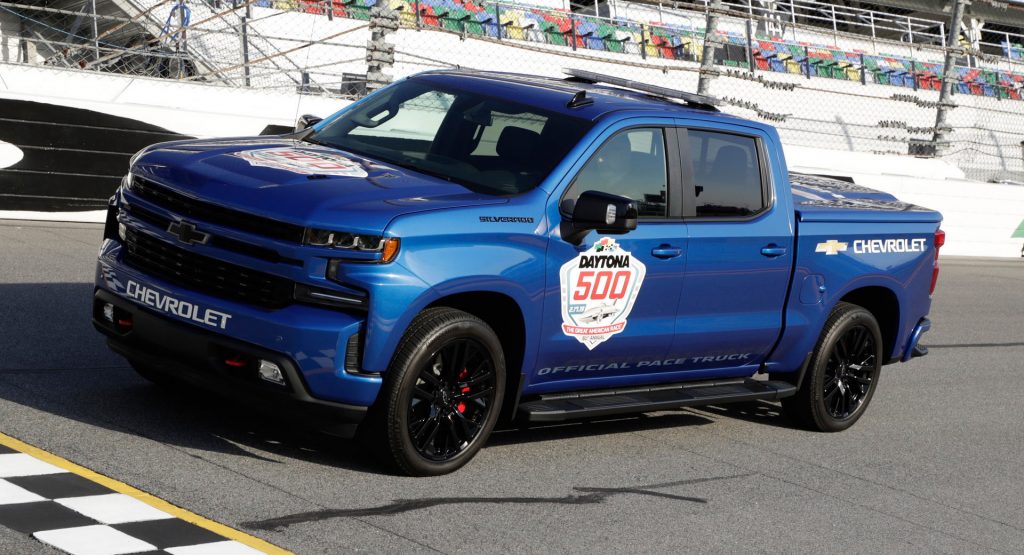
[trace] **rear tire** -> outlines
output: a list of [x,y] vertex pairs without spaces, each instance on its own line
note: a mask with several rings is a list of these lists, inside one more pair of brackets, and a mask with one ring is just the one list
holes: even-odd
[[833,310],[824,326],[801,385],[796,395],[782,400],[783,412],[797,424],[810,429],[825,432],[837,432],[849,428],[863,415],[876,389],[883,358],[883,344],[879,326],[873,315],[862,307],[840,301]]
[[500,341],[494,331],[484,322],[471,314],[442,306],[426,310],[415,318],[400,343],[387,373],[373,417],[379,421],[368,423],[374,437],[367,438],[379,445],[377,450],[406,474],[417,476],[441,475],[456,470],[473,458],[487,440],[499,416],[505,387],[505,361]]

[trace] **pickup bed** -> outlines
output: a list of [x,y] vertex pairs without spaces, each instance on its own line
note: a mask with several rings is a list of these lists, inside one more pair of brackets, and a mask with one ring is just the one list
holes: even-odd
[[501,416],[531,423],[741,401],[778,400],[795,423],[820,432],[846,429],[862,415],[877,387],[881,367],[927,353],[917,340],[931,326],[927,318],[943,239],[939,214],[848,182],[788,172],[778,134],[771,126],[721,114],[711,99],[579,71],[564,80],[482,72],[436,71],[405,78],[322,120],[305,116],[291,135],[162,143],[139,152],[111,203],[96,273],[93,323],[140,374],[154,381],[177,380],[266,406],[285,406],[305,416],[311,426],[358,436],[404,472],[420,476],[449,472],[468,462],[484,443]]

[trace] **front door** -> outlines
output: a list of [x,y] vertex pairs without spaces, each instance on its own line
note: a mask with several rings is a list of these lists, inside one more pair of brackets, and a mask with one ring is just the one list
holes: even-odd
[[567,214],[580,193],[591,190],[626,196],[637,201],[639,212],[638,228],[623,235],[602,235],[591,231],[578,246],[558,237],[551,238],[546,263],[547,281],[538,361],[530,382],[535,391],[615,386],[642,381],[645,374],[657,373],[673,337],[675,315],[685,263],[686,226],[673,211],[681,211],[681,200],[670,198],[678,168],[677,143],[673,128],[633,127],[611,135],[588,160],[559,201]]

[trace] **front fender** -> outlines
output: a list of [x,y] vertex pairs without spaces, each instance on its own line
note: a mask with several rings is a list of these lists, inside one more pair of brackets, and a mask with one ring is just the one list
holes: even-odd
[[[480,209],[458,209],[424,213],[400,218],[389,227],[389,234],[402,238],[401,252],[389,271],[390,276],[403,276],[404,287],[381,282],[371,294],[370,316],[363,358],[363,370],[381,373],[386,370],[401,337],[417,314],[443,298],[464,293],[494,293],[509,296],[518,306],[526,323],[535,322],[540,319],[545,284],[544,269],[547,240],[545,223],[523,215],[532,213],[518,203],[487,207],[487,218],[481,218]],[[536,338],[527,332],[524,364],[532,364]],[[519,220],[495,222],[507,216]],[[486,312],[487,306],[478,309]]]

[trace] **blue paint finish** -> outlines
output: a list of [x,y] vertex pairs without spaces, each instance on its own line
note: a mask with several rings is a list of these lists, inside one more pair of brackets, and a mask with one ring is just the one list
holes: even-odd
[[365,323],[359,315],[300,305],[294,305],[273,312],[232,302],[180,288],[127,267],[121,260],[122,248],[117,242],[107,241],[100,253],[96,274],[97,286],[138,304],[138,298],[125,294],[128,283],[133,282],[178,300],[224,312],[230,315],[223,330],[202,325],[188,319],[151,309],[153,312],[208,332],[213,331],[287,355],[296,363],[312,395],[322,399],[355,405],[367,406],[373,402],[381,385],[381,377],[349,374],[344,369],[346,342]]
[[[202,255],[301,284],[339,292],[365,291],[369,303],[366,311],[334,309],[295,302],[276,311],[202,294],[142,273],[124,264],[119,240],[106,241],[98,262],[97,286],[126,298],[124,286],[130,279],[169,296],[231,314],[229,325],[219,333],[281,353],[295,360],[313,397],[354,405],[371,406],[402,334],[420,311],[452,295],[482,293],[502,296],[516,304],[526,325],[522,367],[508,370],[525,375],[524,394],[751,375],[761,367],[774,372],[795,372],[813,348],[827,315],[843,297],[866,286],[891,290],[898,304],[898,334],[890,358],[900,360],[917,339],[910,336],[930,308],[929,287],[939,213],[902,203],[890,195],[833,180],[789,174],[777,132],[767,125],[651,99],[641,94],[541,78],[465,72],[435,72],[411,78],[447,87],[456,87],[588,120],[592,126],[537,187],[519,194],[501,196],[475,192],[459,184],[339,150],[282,137],[179,141],[151,147],[135,158],[131,172],[191,199],[296,226],[400,238],[400,254],[389,264],[372,263],[373,255],[298,244],[178,213],[122,188],[117,195],[121,223],[150,237]],[[612,238],[646,266],[646,276],[624,330],[591,350],[562,331],[560,268],[603,236],[591,231],[578,246],[561,239],[560,198],[585,163],[613,134],[633,126],[697,128],[749,135],[760,139],[770,183],[771,208],[753,218],[744,220],[675,219],[641,222],[635,231]],[[315,149],[346,160],[354,169],[351,175],[311,175],[251,163],[238,153],[267,148]],[[136,206],[169,221],[188,219],[213,236],[268,249],[298,263],[272,262],[217,243],[183,245],[167,230],[129,212]],[[901,253],[859,252],[858,241],[923,240],[923,251]],[[346,344],[354,333],[364,333],[361,375],[344,370]],[[595,102],[581,108],[569,109],[565,102],[582,87]],[[333,282],[326,275],[333,258],[343,259]],[[314,129],[324,128],[363,100],[322,121]],[[846,244],[834,254],[819,251],[819,244]],[[679,251],[679,255],[663,259],[666,250]]]

